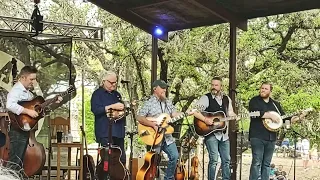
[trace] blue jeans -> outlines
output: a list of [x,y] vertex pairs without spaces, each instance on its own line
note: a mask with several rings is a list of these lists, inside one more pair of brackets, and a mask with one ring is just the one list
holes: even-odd
[[230,145],[229,140],[223,141],[218,140],[215,136],[214,134],[206,137],[205,138],[205,142],[209,155],[208,174],[208,179],[210,180],[214,180],[215,178],[216,168],[218,161],[218,152],[220,155],[221,159],[221,163],[223,180],[229,180],[230,178]]
[[161,149],[168,155],[169,161],[167,167],[166,174],[164,178],[164,180],[174,180],[175,171],[177,163],[179,156],[179,155],[176,144],[174,143],[172,143],[169,145],[164,141]]
[[9,168],[10,168],[16,171],[21,171],[23,167],[23,161],[24,157],[29,141],[29,132],[27,132],[20,130],[16,130],[15,128],[11,128],[8,134],[10,138],[10,148],[9,157],[8,161],[11,162],[7,164]]
[[251,147],[252,151],[252,161],[250,171],[250,175],[249,180],[258,180],[261,176],[261,180],[269,180],[270,166],[275,146],[275,141],[268,141],[257,138],[250,138]]

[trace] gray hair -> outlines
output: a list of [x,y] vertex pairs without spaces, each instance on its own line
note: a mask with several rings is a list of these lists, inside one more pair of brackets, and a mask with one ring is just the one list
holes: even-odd
[[105,81],[108,77],[113,76],[117,76],[115,72],[113,71],[106,71],[102,73],[101,77],[100,86],[103,86],[103,81]]

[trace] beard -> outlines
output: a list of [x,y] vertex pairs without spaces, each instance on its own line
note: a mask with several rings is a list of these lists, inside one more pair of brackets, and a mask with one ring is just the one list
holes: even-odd
[[163,95],[162,93],[159,97],[159,98],[161,101],[165,101],[167,99],[165,94]]
[[270,95],[271,94],[265,93],[260,93],[260,96],[263,98],[268,98]]
[[217,89],[213,89],[211,90],[212,94],[217,95],[221,94],[221,91],[215,90]]

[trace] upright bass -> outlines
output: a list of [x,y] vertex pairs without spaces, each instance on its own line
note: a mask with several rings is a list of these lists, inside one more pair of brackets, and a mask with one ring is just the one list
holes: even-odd
[[[4,146],[0,148],[0,159],[1,159],[6,162],[9,158],[9,154],[10,148],[9,150],[10,144],[10,139],[8,133],[10,130],[11,122],[7,113],[3,113],[7,111],[4,111],[1,116],[0,123],[1,132],[5,137],[5,144]],[[17,60],[14,58],[12,58],[11,63],[12,67],[11,71],[12,79],[12,86],[16,83],[17,79],[17,72],[18,74],[17,65]],[[4,93],[1,95],[5,96],[2,98],[6,100],[6,95]],[[3,106],[5,106],[5,102],[2,102]],[[4,109],[6,108],[4,107],[3,107]]]

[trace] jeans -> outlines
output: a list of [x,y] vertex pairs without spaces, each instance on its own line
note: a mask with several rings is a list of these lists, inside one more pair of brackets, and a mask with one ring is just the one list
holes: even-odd
[[[125,166],[126,164],[126,153],[124,149],[124,138],[122,138],[112,137],[113,145],[115,145],[119,146],[122,152],[122,154],[120,158],[120,160]],[[97,142],[101,144],[101,146],[107,146],[108,142],[108,137],[104,137],[102,138],[97,138],[98,140]]]
[[249,180],[257,180],[261,178],[261,180],[269,180],[270,166],[271,161],[272,159],[273,153],[275,146],[275,141],[270,141],[264,140],[257,138],[250,138],[251,147],[252,151],[252,161],[250,171],[250,175]]
[[169,145],[164,141],[162,145],[162,150],[168,155],[169,161],[167,167],[166,174],[164,178],[164,180],[174,180],[175,171],[177,163],[179,156],[179,155],[176,144],[174,143],[172,143]]
[[24,170],[23,169],[23,161],[26,149],[29,142],[29,132],[26,132],[21,130],[17,130],[13,128],[11,128],[9,132],[8,132],[10,140],[10,144],[9,159],[8,158],[9,163],[7,163],[7,166],[13,170],[18,171]]
[[210,180],[214,180],[215,178],[216,168],[218,161],[218,152],[220,155],[221,159],[221,163],[223,180],[229,180],[230,178],[230,145],[229,140],[224,141],[220,141],[214,136],[216,135],[210,135],[206,137],[205,138],[205,142],[209,155],[208,174],[208,179]]

